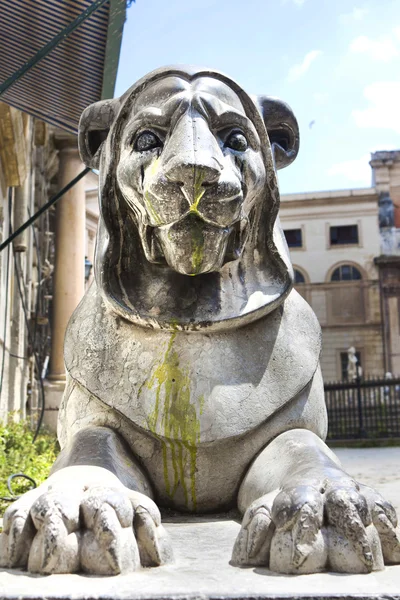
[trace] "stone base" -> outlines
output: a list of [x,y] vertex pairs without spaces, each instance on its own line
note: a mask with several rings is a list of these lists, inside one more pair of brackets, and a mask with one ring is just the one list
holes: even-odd
[[57,432],[57,428],[59,408],[65,388],[66,382],[65,380],[55,380],[53,381],[48,379],[44,381],[45,397],[45,408],[43,421],[45,425],[50,431]]
[[163,520],[172,539],[176,562],[172,565],[150,569],[143,569],[132,574],[113,577],[97,577],[81,575],[54,575],[46,576],[30,575],[22,571],[0,570],[0,597],[6,600],[29,599],[103,599],[140,600],[183,599],[187,600],[226,599],[240,600],[304,598],[369,600],[373,599],[400,600],[400,566],[387,567],[384,571],[363,575],[344,575],[331,573],[291,576],[278,575],[262,568],[237,568],[229,564],[232,547],[240,525],[235,520],[210,517],[176,517]]

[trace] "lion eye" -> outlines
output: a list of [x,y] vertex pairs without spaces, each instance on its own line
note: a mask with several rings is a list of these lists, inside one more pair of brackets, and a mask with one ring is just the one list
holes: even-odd
[[228,147],[234,150],[242,152],[246,151],[248,147],[248,143],[246,138],[243,133],[237,132],[233,132],[227,139],[225,143],[225,147]]
[[140,151],[138,152],[151,150],[155,148],[162,147],[162,142],[153,132],[149,131],[143,131],[137,138],[135,142],[135,150]]

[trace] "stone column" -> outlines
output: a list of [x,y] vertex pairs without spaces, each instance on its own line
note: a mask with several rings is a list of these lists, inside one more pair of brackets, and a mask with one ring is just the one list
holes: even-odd
[[[53,290],[52,339],[49,380],[51,384],[47,386],[46,421],[51,427],[55,425],[57,414],[50,415],[51,411],[57,411],[64,387],[65,377],[63,350],[65,331],[71,315],[83,296],[85,289],[84,269],[85,265],[85,217],[86,213],[85,198],[85,183],[83,178],[58,200],[56,207],[56,230],[55,235],[56,251]],[[64,136],[55,140],[59,151],[59,189],[63,188],[81,172],[84,166],[80,160],[77,148],[76,138],[72,136]]]

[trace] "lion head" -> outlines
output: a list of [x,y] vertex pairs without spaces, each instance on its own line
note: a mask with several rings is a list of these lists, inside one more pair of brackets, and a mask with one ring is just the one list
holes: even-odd
[[102,101],[88,107],[83,113],[80,124],[79,142],[82,159],[89,166],[99,169],[100,220],[96,254],[96,281],[107,303],[122,316],[136,323],[172,329],[227,328],[250,322],[270,312],[282,302],[291,289],[293,276],[287,249],[277,218],[279,203],[276,170],[293,162],[298,150],[298,127],[292,111],[286,104],[269,97],[250,98],[235,82],[220,73],[189,67],[168,67],[154,71],[139,81],[120,98]]

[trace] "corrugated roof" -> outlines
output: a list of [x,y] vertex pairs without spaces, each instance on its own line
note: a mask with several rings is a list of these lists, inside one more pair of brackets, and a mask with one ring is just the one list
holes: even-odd
[[[2,95],[1,100],[19,109],[70,132],[76,133],[80,114],[87,105],[104,97],[111,97],[114,89],[126,4],[125,0],[111,0],[98,9],[43,59]],[[0,0],[0,82],[8,78],[57,34],[92,4],[91,0],[7,0]]]

